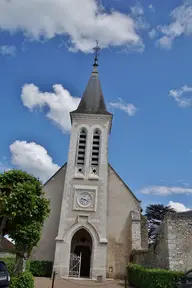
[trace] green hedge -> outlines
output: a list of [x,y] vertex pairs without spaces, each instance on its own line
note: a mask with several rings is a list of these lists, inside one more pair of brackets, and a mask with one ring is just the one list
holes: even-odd
[[32,261],[34,260],[30,261],[30,270],[32,274],[36,277],[51,277],[52,273],[53,263],[50,261]]
[[25,272],[23,273],[22,273],[16,277],[11,277],[11,279],[10,288],[34,288],[34,278],[31,272]]
[[[33,276],[38,277],[51,277],[52,273],[53,263],[50,261],[39,261],[27,260],[26,263],[26,271],[24,272],[31,272]],[[13,257],[6,257],[1,259],[0,260],[1,260],[5,262],[6,264],[11,277],[13,276],[13,272],[15,263],[15,258]]]
[[177,288],[176,283],[182,278],[184,274],[181,272],[169,271],[171,270],[156,269],[146,268],[142,266],[134,264],[129,264],[127,268],[128,273],[128,277],[129,283],[135,287],[136,288]]
[[[0,260],[1,260],[5,262],[7,267],[11,277],[12,275],[13,277],[13,272],[15,264],[15,257],[5,257],[1,259]],[[26,271],[24,272],[29,272],[30,270],[30,262],[28,259],[26,262]]]

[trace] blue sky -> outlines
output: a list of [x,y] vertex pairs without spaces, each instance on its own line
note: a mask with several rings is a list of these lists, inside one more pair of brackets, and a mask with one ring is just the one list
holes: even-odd
[[105,98],[109,111],[114,114],[113,125],[109,143],[109,161],[119,174],[145,206],[150,203],[170,203],[179,211],[192,207],[192,136],[191,132],[192,112],[192,89],[191,72],[192,60],[191,56],[192,46],[192,1],[169,1],[147,0],[143,1],[107,0],[100,1],[92,0],[46,0],[31,1],[19,0],[15,2],[2,0],[0,6],[0,93],[1,97],[0,114],[1,124],[0,171],[14,167],[26,170],[45,181],[67,161],[70,128],[69,111],[75,109],[82,95],[91,73],[93,60],[92,50],[97,38],[102,48],[99,63],[99,73]]

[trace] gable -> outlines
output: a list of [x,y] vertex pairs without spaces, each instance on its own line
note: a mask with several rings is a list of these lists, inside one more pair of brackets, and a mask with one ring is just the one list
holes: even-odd
[[59,177],[62,172],[62,171],[66,170],[67,162],[62,166],[59,168],[61,169],[59,169],[55,172],[56,173],[52,175],[43,185],[43,187],[47,186],[50,181],[54,180],[54,179]]
[[132,240],[128,239],[131,237],[131,212],[139,212],[141,208],[140,207],[140,202],[132,192],[129,188],[110,165],[108,165],[108,185],[107,208],[107,225],[108,237],[112,239],[112,238],[119,243],[125,243]]
[[109,176],[111,172],[112,173],[113,173],[117,181],[119,181],[119,185],[123,186],[126,191],[127,189],[127,193],[129,193],[132,198],[133,196],[134,200],[135,200],[139,203],[141,203],[140,199],[139,201],[138,199],[128,186],[122,179],[110,164],[108,164],[109,172]]

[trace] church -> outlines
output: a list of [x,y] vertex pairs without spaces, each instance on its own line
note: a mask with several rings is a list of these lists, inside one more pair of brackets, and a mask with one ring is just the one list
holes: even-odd
[[98,73],[98,60],[96,55],[91,75],[84,93],[78,106],[75,111],[70,112],[71,124],[71,132],[67,163],[65,164],[45,183],[43,188],[47,198],[50,200],[51,210],[50,214],[44,225],[41,239],[37,247],[32,251],[32,259],[37,260],[47,260],[53,262],[53,270],[61,277],[78,277],[94,279],[101,275],[103,279],[110,278],[122,278],[125,274],[126,268],[133,250],[139,250],[146,247],[147,241],[142,232],[141,209],[140,202],[108,162],[108,139],[112,129],[112,121],[113,115],[107,110]]

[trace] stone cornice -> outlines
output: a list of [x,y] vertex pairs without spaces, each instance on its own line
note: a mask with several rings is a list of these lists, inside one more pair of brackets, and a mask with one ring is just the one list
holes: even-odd
[[104,115],[100,114],[86,114],[74,113],[75,112],[71,113],[70,112],[71,122],[76,119],[77,120],[82,120],[87,119],[94,120],[98,121],[96,120],[104,120],[104,121],[108,120],[109,122],[109,131],[111,131],[113,115],[111,114]]

